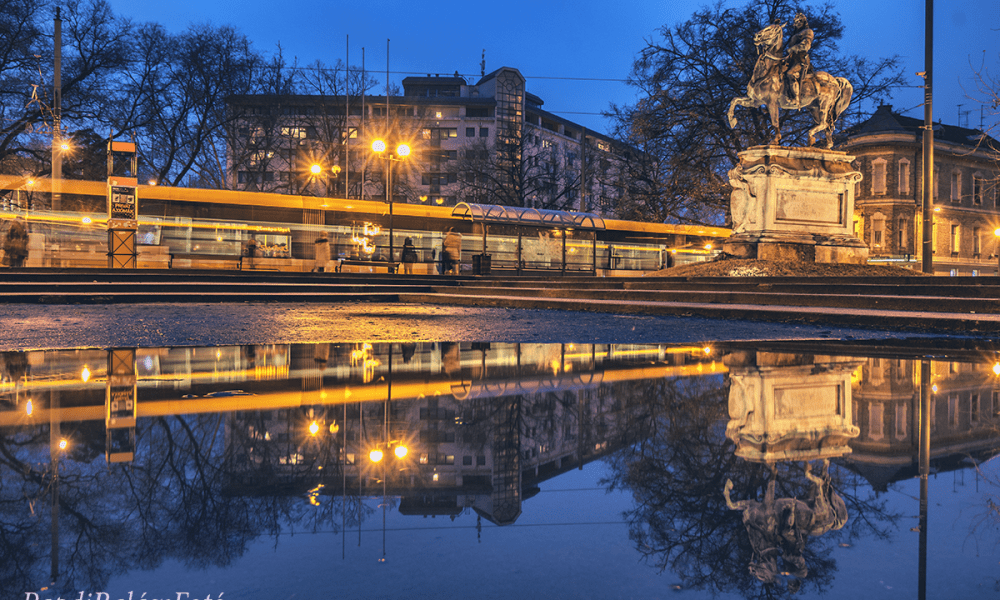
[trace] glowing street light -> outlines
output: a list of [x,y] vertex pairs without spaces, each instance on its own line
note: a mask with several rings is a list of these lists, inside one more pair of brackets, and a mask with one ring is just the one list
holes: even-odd
[[314,436],[318,433],[319,429],[319,425],[316,421],[312,421],[310,425],[309,426],[309,430],[310,434]]
[[370,452],[369,457],[371,461],[376,463],[381,461],[383,457],[383,453],[380,449],[375,449]]
[[399,143],[396,147],[394,152],[388,152],[389,145],[383,139],[376,139],[371,146],[373,152],[379,157],[388,161],[386,188],[386,201],[389,206],[389,263],[394,262],[393,218],[392,175],[392,163],[402,161],[411,154],[411,149],[409,145],[405,143]]

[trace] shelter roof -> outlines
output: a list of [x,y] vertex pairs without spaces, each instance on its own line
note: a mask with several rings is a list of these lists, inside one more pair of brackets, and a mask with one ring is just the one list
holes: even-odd
[[461,217],[475,222],[532,225],[540,227],[570,228],[588,230],[605,230],[605,222],[600,216],[590,213],[583,213],[567,211],[551,210],[471,203],[462,202],[456,205],[452,212],[452,216]]

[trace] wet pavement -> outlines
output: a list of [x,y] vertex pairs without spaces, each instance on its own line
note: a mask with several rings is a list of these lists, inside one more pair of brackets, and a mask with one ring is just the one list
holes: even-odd
[[290,304],[261,303],[185,304],[101,305],[7,305],[0,307],[0,350],[91,347],[185,346],[372,341],[430,341],[445,340],[495,342],[684,343],[711,340],[904,339],[920,334],[811,325],[719,320],[691,317],[621,315],[571,311],[365,303],[319,304],[300,303]]

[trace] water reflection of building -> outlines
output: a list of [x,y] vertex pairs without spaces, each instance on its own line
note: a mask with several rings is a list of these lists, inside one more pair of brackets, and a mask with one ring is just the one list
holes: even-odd
[[[223,492],[229,494],[299,494],[316,490],[321,494],[376,495],[382,492],[401,497],[400,510],[407,514],[454,515],[470,509],[499,524],[511,523],[519,516],[523,500],[537,492],[539,482],[600,457],[641,435],[643,410],[642,380],[724,372],[724,367],[701,347],[602,345],[432,343],[424,344],[334,344],[196,348],[140,349],[122,354],[135,366],[121,365],[130,381],[109,375],[109,351],[94,349],[12,354],[8,371],[19,374],[0,381],[0,426],[35,429],[57,422],[72,444],[103,445],[103,432],[87,423],[103,421],[107,431],[107,456],[123,461],[143,452],[142,421],[151,417],[224,413]],[[390,458],[380,468],[369,464],[368,450],[404,443],[411,449],[405,461]]]
[[[853,396],[855,421],[861,433],[851,444],[855,450],[850,463],[869,480],[876,489],[885,489],[889,483],[917,475],[917,454],[919,439],[921,380],[921,360],[908,356],[866,358],[855,378]],[[971,465],[967,461],[981,462],[1000,451],[1000,378],[994,371],[994,362],[978,356],[965,356],[954,360],[935,360],[930,362],[930,380],[926,383],[930,388],[930,450],[933,469],[940,471]]]

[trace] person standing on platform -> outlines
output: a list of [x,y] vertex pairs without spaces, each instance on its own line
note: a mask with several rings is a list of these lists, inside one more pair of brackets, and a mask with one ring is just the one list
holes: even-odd
[[453,229],[449,229],[443,241],[444,268],[446,273],[460,274],[461,264],[461,255],[462,235]]
[[331,252],[328,235],[325,231],[321,231],[318,238],[314,241],[315,251],[315,259],[313,272],[324,272],[328,263],[331,259]]
[[25,218],[19,215],[10,224],[3,245],[5,256],[10,267],[15,268],[22,268],[28,255],[28,236]]
[[413,273],[413,264],[417,262],[418,258],[412,239],[408,237],[405,240],[401,255],[401,259],[403,266],[404,274],[409,275]]
[[254,267],[254,258],[256,257],[258,244],[254,237],[250,237],[245,243],[243,255],[249,259],[248,268],[253,269]]

